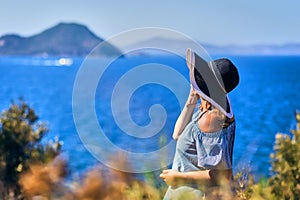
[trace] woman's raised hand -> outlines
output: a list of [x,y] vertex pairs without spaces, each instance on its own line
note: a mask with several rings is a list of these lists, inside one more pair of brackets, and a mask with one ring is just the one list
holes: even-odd
[[195,104],[197,104],[199,98],[200,98],[198,94],[195,89],[194,89],[192,85],[190,87],[190,91],[189,96],[187,102],[188,105]]

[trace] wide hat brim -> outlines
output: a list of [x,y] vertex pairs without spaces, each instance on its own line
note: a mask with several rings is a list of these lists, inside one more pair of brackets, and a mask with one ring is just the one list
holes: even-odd
[[[209,102],[218,109],[225,115],[229,118],[233,118],[233,113],[230,101],[227,93],[224,89],[223,85],[222,80],[218,79],[216,68],[214,66],[213,62],[208,62],[206,61],[190,49],[188,49],[186,55],[186,61],[190,71],[190,80],[191,84],[198,94],[203,98]],[[200,75],[200,79],[202,79],[202,83],[197,83],[195,79],[195,70],[197,70]]]

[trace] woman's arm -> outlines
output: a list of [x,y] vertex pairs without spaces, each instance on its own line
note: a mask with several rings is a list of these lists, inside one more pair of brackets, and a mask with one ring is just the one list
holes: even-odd
[[167,184],[171,186],[176,186],[185,185],[188,183],[195,183],[202,186],[219,185],[226,183],[225,184],[229,183],[230,180],[232,175],[232,169],[216,170],[190,171],[192,172],[179,172],[175,170],[167,169],[169,170],[163,170],[163,171],[160,176],[166,183]]
[[181,134],[185,127],[190,121],[192,116],[199,97],[195,90],[194,90],[192,86],[191,87],[189,95],[189,96],[183,109],[180,115],[177,120],[174,128],[173,137],[174,141],[175,139],[176,141]]

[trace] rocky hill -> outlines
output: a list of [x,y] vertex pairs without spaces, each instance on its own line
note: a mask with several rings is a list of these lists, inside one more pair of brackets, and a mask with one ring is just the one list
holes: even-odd
[[[93,33],[85,26],[80,24],[72,23],[59,23],[59,24],[40,33],[29,37],[22,37],[18,35],[5,35],[0,38],[0,55],[19,55],[42,56],[85,56],[89,54],[93,48],[104,40]],[[120,53],[120,50],[110,44],[105,44],[100,50],[100,48],[93,54],[96,56],[110,56],[115,55]]]

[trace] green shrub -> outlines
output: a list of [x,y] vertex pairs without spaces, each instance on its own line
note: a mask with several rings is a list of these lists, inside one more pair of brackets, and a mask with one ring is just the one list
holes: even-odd
[[6,199],[9,197],[15,197],[21,193],[19,183],[20,174],[28,169],[30,163],[37,162],[45,163],[51,160],[60,153],[61,143],[57,140],[54,142],[42,145],[41,141],[43,137],[47,132],[47,125],[38,121],[38,117],[33,109],[28,106],[25,102],[20,99],[18,103],[13,102],[8,109],[3,111],[0,116],[0,189],[0,199]]
[[269,184],[271,187],[271,191],[274,195],[276,199],[286,199],[293,200],[300,199],[300,113],[296,111],[296,122],[297,124],[295,129],[291,131],[292,137],[286,134],[277,133],[276,138],[276,142],[274,148],[274,152],[271,156],[272,171],[274,174],[269,180]]

